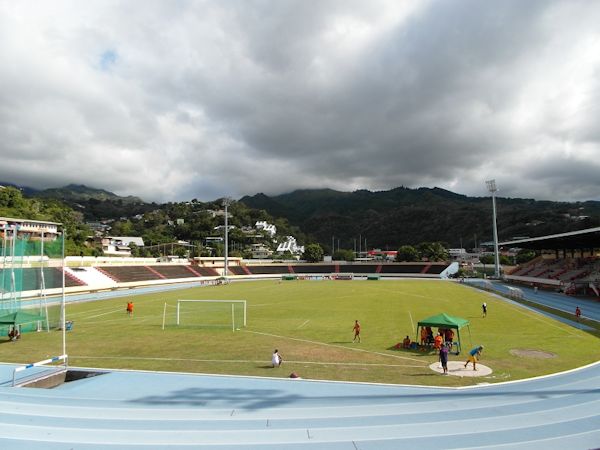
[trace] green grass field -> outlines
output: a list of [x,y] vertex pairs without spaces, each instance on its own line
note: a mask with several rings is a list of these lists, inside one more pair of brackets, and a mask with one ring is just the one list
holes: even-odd
[[[272,281],[248,282],[68,305],[67,318],[74,321],[74,329],[66,334],[70,366],[285,377],[294,371],[306,379],[343,380],[421,385],[457,386],[519,379],[571,369],[600,360],[600,338],[523,308],[513,306],[486,293],[453,282],[404,280],[394,281]],[[471,328],[461,330],[463,354],[449,358],[464,360],[471,347],[478,344],[486,345],[481,362],[494,370],[492,376],[476,378],[442,377],[427,367],[437,360],[437,354],[391,348],[407,335],[415,340],[416,321],[441,312],[469,319]],[[175,306],[178,299],[245,299],[248,303],[248,324],[234,333],[226,322],[232,313],[228,306],[220,314],[223,327],[214,326],[217,313],[206,312],[207,318],[202,325],[199,307],[197,317],[187,307],[184,326],[175,326]],[[62,352],[62,332],[26,333],[17,343],[3,342],[0,346],[1,361],[31,363]],[[554,354],[552,358],[540,359],[511,355],[513,349],[537,350]],[[355,318],[362,323],[362,343],[352,344],[352,329]],[[284,358],[283,366],[274,370],[270,365],[271,353],[277,347]],[[128,317],[124,309],[128,298],[135,302],[134,317]],[[165,302],[169,305],[166,329],[162,330],[163,310]],[[481,304],[484,300],[488,305],[488,318],[481,318]],[[196,318],[198,325],[190,323]]]

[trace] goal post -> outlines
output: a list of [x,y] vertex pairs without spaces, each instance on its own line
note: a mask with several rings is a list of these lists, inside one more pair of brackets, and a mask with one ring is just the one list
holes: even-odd
[[176,325],[191,325],[220,327],[231,326],[233,331],[247,325],[247,304],[246,300],[203,300],[182,299],[177,300],[176,315]]

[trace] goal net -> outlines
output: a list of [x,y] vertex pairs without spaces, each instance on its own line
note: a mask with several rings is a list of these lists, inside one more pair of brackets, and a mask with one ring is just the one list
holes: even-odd
[[247,320],[247,307],[246,300],[178,300],[175,315],[175,323],[179,326],[202,327],[230,328],[234,331],[246,326]]

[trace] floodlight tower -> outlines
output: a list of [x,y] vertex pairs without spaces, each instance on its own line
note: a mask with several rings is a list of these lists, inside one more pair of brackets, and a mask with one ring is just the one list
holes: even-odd
[[494,249],[495,271],[495,277],[500,279],[500,269],[499,260],[498,241],[497,224],[496,213],[496,207],[495,194],[497,190],[496,181],[494,179],[486,181],[486,185],[488,190],[492,195],[493,215],[493,227]]
[[228,207],[231,203],[231,198],[225,197],[222,202],[222,206],[224,207],[225,213],[225,232],[224,237],[225,235],[224,256],[224,270],[223,275],[226,279],[228,272]]

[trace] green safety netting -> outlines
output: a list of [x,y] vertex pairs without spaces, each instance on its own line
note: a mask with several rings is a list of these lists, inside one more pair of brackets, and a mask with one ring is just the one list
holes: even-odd
[[21,311],[11,313],[0,316],[0,325],[20,325],[36,323],[45,320],[45,316],[38,314],[34,314]]
[[[11,325],[19,325],[22,332],[39,330],[41,326],[47,329],[48,323],[46,319],[47,311],[45,295],[48,278],[58,269],[49,267],[52,264],[56,265],[56,260],[61,261],[63,249],[62,234],[52,240],[42,239],[38,236],[32,238],[26,233],[21,234],[18,228],[5,226],[0,231],[0,318],[4,318],[6,322],[0,322],[0,335],[6,335]],[[23,295],[24,291],[33,292],[38,296],[37,300],[32,300],[30,294],[27,299]],[[15,319],[11,321],[10,317],[16,314]],[[27,312],[22,312],[25,307]]]

